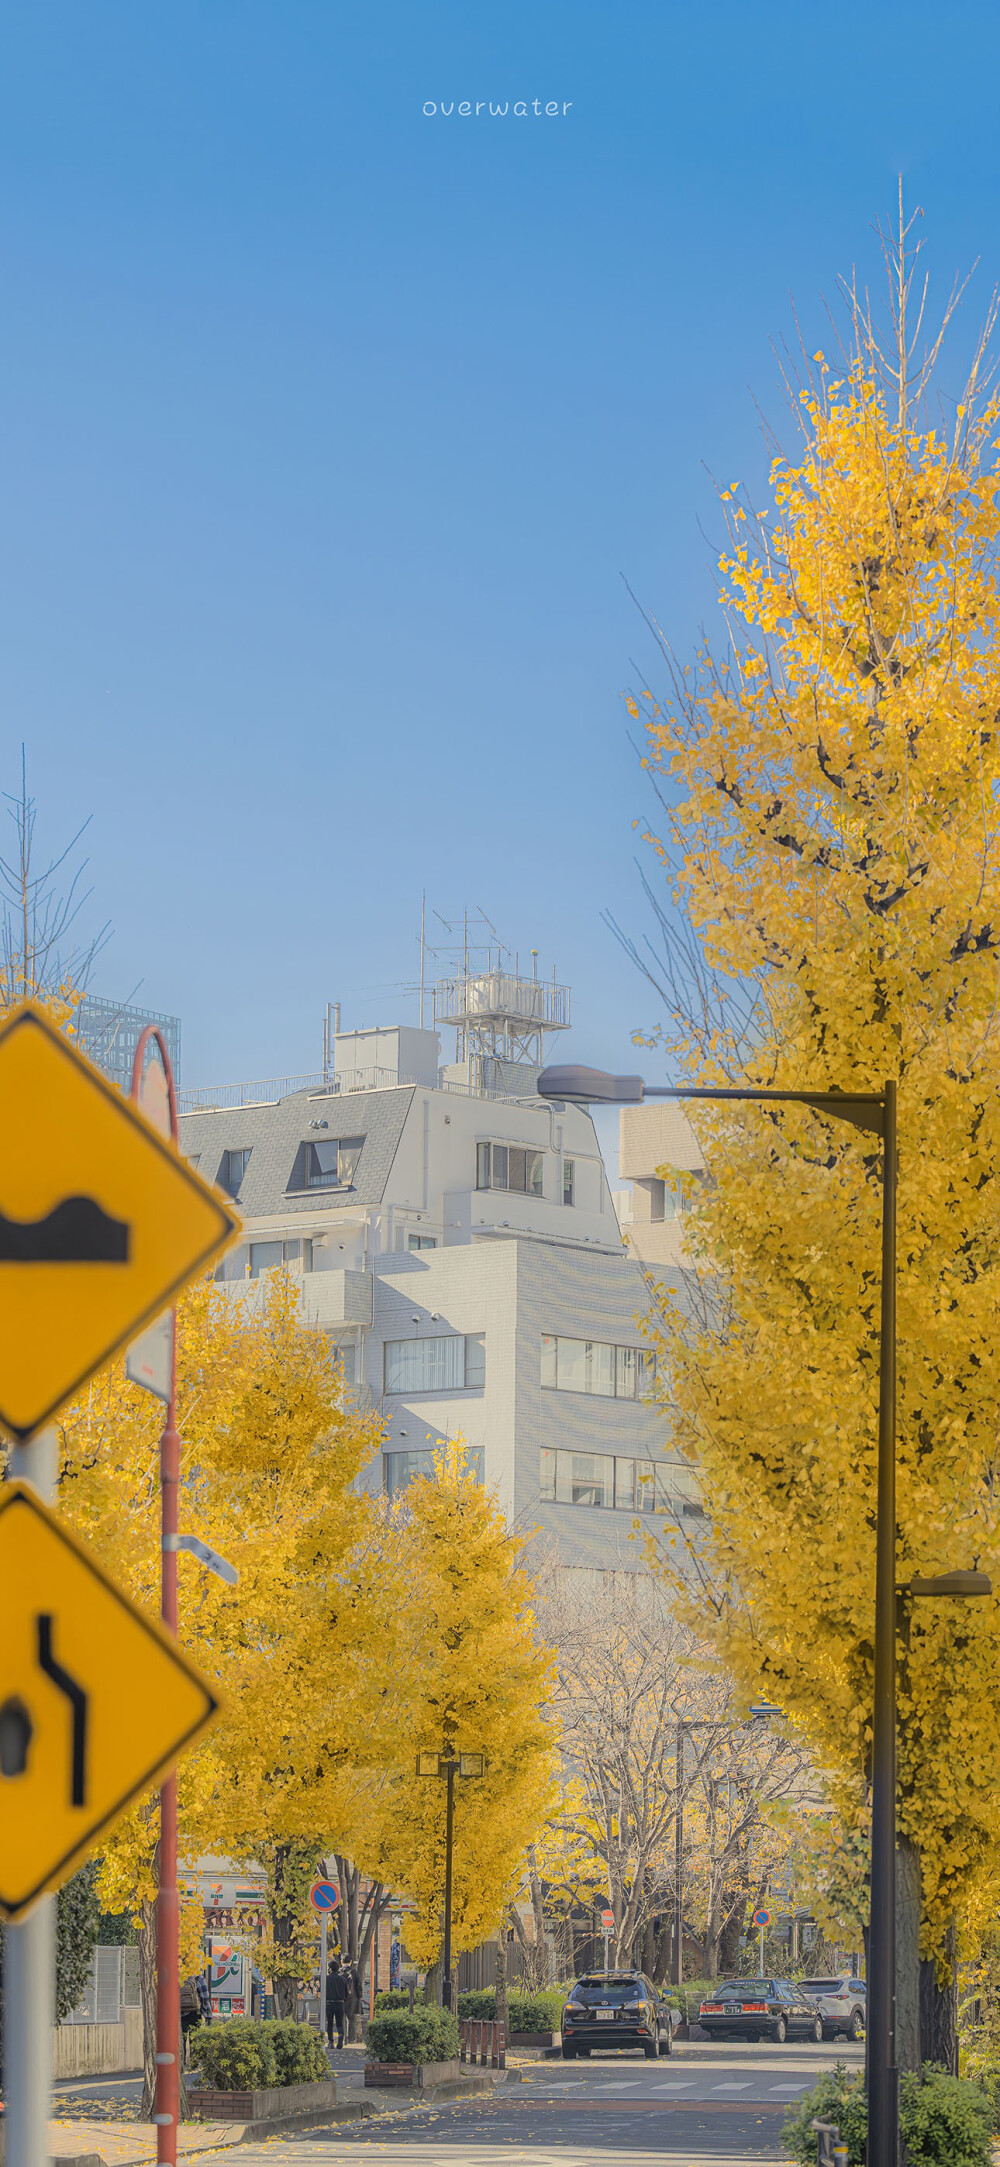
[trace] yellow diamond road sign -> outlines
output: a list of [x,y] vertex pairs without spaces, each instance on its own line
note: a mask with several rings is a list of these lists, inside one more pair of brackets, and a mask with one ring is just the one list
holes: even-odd
[[221,1196],[201,1180],[170,1143],[79,1053],[40,1009],[25,1003],[0,1027],[0,1421],[17,1439],[26,1440],[228,1244],[239,1224]]
[[160,1626],[137,1609],[61,1521],[23,1484],[11,1484],[0,1491],[0,1915],[16,1920],[45,1890],[63,1882],[128,1804],[153,1786],[211,1722],[219,1706],[213,1690]]

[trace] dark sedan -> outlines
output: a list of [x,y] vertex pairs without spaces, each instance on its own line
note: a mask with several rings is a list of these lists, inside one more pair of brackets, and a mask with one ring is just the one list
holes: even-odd
[[578,1980],[569,1993],[562,2015],[562,2058],[588,2057],[595,2048],[601,2051],[640,2047],[648,2059],[670,2054],[672,2038],[669,2006],[661,2000],[649,1979],[641,1973],[628,1971],[590,1973]]
[[780,2043],[790,2036],[806,2037],[819,2044],[823,2038],[823,2018],[817,2003],[791,1981],[771,1978],[749,1978],[724,1981],[700,2003],[698,2023],[716,2038],[758,2040],[764,2037]]

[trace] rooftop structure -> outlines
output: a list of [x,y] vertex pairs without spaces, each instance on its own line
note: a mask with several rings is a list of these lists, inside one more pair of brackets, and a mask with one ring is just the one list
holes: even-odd
[[176,1082],[180,1075],[181,1033],[180,1019],[87,993],[81,1004],[76,1017],[79,1047],[125,1094],[130,1090],[133,1058],[143,1030],[150,1024],[158,1025],[164,1035]]

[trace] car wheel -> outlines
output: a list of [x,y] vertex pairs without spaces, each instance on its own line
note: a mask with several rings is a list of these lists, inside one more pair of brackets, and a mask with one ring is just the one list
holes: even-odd
[[579,2045],[574,2047],[574,2055],[584,2058],[590,2058],[592,2048],[588,2045]]
[[643,2051],[645,2059],[650,2060],[656,2059],[657,2053],[657,2049],[655,2043],[652,2042],[643,2044]]
[[858,2008],[852,2011],[847,2031],[847,2039],[853,2043],[858,2043],[864,2035],[864,2015]]
[[562,2048],[562,2059],[569,2060],[576,2058],[576,2049],[574,2045],[564,2042]]
[[784,2043],[787,2038],[787,2024],[784,2016],[779,2016],[773,2027],[772,2036],[775,2043]]
[[672,2035],[668,2032],[660,2036],[658,2043],[658,2053],[661,2058],[670,2057],[672,2050]]
[[810,2035],[813,2042],[817,2044],[822,2043],[824,2034],[823,2029],[823,2025],[821,2017],[817,2016],[813,2021]]

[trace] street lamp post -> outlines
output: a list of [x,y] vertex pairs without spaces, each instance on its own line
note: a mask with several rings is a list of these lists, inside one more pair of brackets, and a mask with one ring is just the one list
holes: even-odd
[[539,1074],[537,1089],[541,1098],[582,1103],[639,1104],[646,1098],[708,1102],[797,1103],[882,1138],[883,1166],[872,1765],[872,1825],[868,2002],[868,2167],[898,2167],[898,2083],[896,2062],[895,1971],[896,1713],[895,1584],[896,1527],[895,1488],[897,1084],[890,1078],[881,1092],[787,1091],[768,1089],[646,1087],[640,1076],[614,1076],[584,1067],[549,1067]]
[[442,2004],[449,2011],[453,2010],[455,1998],[452,1975],[452,1895],[453,1873],[454,1786],[456,1774],[466,1780],[481,1778],[485,1773],[485,1759],[481,1753],[456,1753],[453,1747],[446,1747],[443,1752],[419,1751],[416,1758],[416,1770],[418,1777],[444,1778],[446,1783],[446,1824]]

